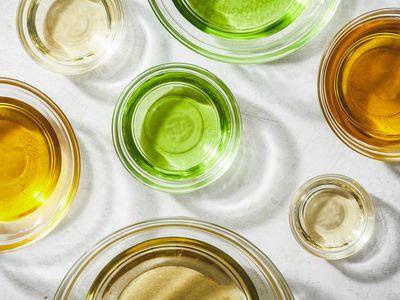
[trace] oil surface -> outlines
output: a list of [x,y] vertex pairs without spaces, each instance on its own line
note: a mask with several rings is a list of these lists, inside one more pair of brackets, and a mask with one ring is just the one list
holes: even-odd
[[215,35],[234,38],[256,38],[274,33],[289,25],[302,12],[303,8],[302,1],[292,0],[249,0],[245,1],[239,0],[218,0],[214,1],[192,0],[173,0],[176,6],[184,17],[194,25],[204,31]]
[[61,161],[61,156],[59,143],[53,129],[49,123],[36,109],[15,99],[0,97],[0,212],[0,222],[6,222],[13,221],[29,214],[37,209],[42,205],[57,183],[60,171]]
[[332,188],[323,190],[314,194],[305,207],[303,215],[304,229],[307,235],[318,248],[325,249],[339,248],[347,245],[360,237],[365,218],[360,199],[355,198],[354,194],[348,191],[332,186]]
[[113,299],[126,300],[183,300],[187,299],[206,300],[251,300],[259,299],[251,282],[245,272],[231,257],[210,245],[194,240],[178,238],[162,238],[149,241],[134,247],[117,256],[106,266],[95,281],[90,293],[89,299],[100,299],[109,300]]
[[196,166],[207,159],[211,152],[217,145],[220,135],[220,129],[218,115],[215,108],[204,95],[198,93],[199,98],[194,96],[190,87],[177,88],[175,84],[172,89],[167,86],[162,87],[161,90],[168,89],[166,94],[159,90],[163,95],[156,99],[152,99],[154,102],[146,113],[144,123],[136,125],[138,128],[139,144],[147,158],[151,162],[159,168],[168,171],[180,171],[190,169]]
[[328,67],[326,86],[328,97],[328,104],[331,108],[333,116],[347,132],[363,142],[376,146],[385,147],[400,147],[400,21],[389,19],[371,22],[360,26],[343,39],[337,47]]
[[208,166],[217,160],[220,152],[224,151],[226,137],[230,135],[231,125],[225,117],[229,114],[225,111],[225,107],[217,107],[216,103],[224,101],[213,86],[197,77],[190,74],[168,73],[162,79],[158,78],[152,79],[135,92],[127,106],[123,121],[123,130],[127,148],[143,167],[159,176],[179,178],[189,178],[200,174],[206,171]]
[[31,22],[31,26],[35,26],[35,30],[31,30],[31,37],[42,52],[58,60],[69,61],[80,60],[95,54],[100,49],[104,49],[110,41],[109,40],[111,33],[112,19],[109,11],[111,7],[106,0],[55,0],[47,10],[41,7],[40,1],[34,1],[30,8],[28,18]]

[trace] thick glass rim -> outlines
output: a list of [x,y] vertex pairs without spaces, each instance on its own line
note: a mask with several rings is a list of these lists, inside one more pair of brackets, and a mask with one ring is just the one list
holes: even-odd
[[[375,210],[373,202],[371,198],[362,186],[354,180],[346,176],[337,174],[328,174],[315,177],[303,184],[298,190],[291,204],[290,209],[289,219],[291,230],[295,238],[301,247],[311,254],[329,260],[338,260],[351,256],[363,248],[369,241],[374,231],[375,221]],[[301,221],[305,205],[309,199],[307,195],[311,194],[314,189],[318,186],[329,184],[329,182],[340,182],[349,187],[351,187],[352,191],[358,194],[365,207],[365,221],[362,232],[357,240],[344,247],[330,250],[322,250],[314,246],[302,235],[301,230],[302,226]]]
[[250,260],[254,263],[275,294],[275,299],[284,300],[294,300],[293,295],[286,281],[278,269],[266,255],[253,244],[241,236],[221,226],[192,218],[184,217],[174,217],[172,218],[161,218],[149,220],[131,225],[115,232],[107,236],[82,256],[72,267],[64,278],[57,291],[54,297],[55,300],[68,299],[76,285],[81,285],[81,277],[85,275],[86,270],[91,264],[95,264],[97,258],[106,253],[116,249],[121,250],[120,246],[130,238],[143,233],[150,234],[173,228],[185,231],[188,235],[198,232],[214,238],[218,240],[222,240],[236,248]]
[[[27,229],[20,234],[5,234],[0,243],[0,252],[4,252],[14,250],[18,248],[24,247],[44,237],[54,229],[62,220],[66,215],[72,204],[76,195],[79,183],[81,167],[79,146],[73,128],[65,115],[59,107],[46,95],[34,87],[24,82],[10,78],[0,77],[0,88],[4,90],[12,91],[18,91],[22,93],[31,100],[30,105],[38,104],[46,112],[46,118],[51,115],[51,123],[53,127],[58,129],[65,137],[66,144],[65,148],[69,153],[70,157],[70,164],[66,171],[67,182],[58,182],[59,190],[58,196],[50,212],[46,215],[40,217],[41,221],[35,221],[33,227]],[[18,224],[19,220],[18,221],[3,223],[8,225],[13,224]]]
[[69,63],[63,63],[47,57],[40,51],[36,47],[29,34],[30,29],[28,23],[28,12],[30,4],[34,1],[40,2],[42,0],[20,0],[18,8],[16,21],[18,34],[19,39],[23,47],[33,60],[49,70],[66,75],[78,75],[92,70],[104,62],[112,55],[119,44],[120,39],[122,36],[124,25],[124,14],[121,0],[107,0],[112,4],[115,11],[115,29],[113,30],[113,34],[108,44],[112,44],[112,47],[109,47],[104,51],[90,57]]
[[[147,70],[141,74],[126,87],[119,98],[114,111],[112,123],[112,135],[114,147],[120,160],[129,173],[142,183],[151,188],[165,192],[176,193],[185,193],[193,191],[212,183],[225,173],[230,167],[238,151],[241,138],[241,120],[239,108],[235,98],[229,89],[220,79],[210,72],[204,69],[194,65],[183,63],[169,63],[156,66]],[[232,128],[227,145],[218,161],[213,164],[206,172],[197,177],[180,180],[166,179],[160,178],[144,170],[135,160],[126,148],[122,130],[123,112],[133,93],[144,83],[151,78],[169,72],[177,72],[177,71],[196,75],[213,85],[222,97],[228,108],[232,124]],[[134,105],[137,106],[141,101],[137,101]]]
[[336,34],[323,54],[319,69],[318,86],[319,102],[324,116],[328,124],[337,137],[346,145],[354,151],[364,156],[378,160],[390,162],[400,162],[400,148],[393,148],[381,147],[368,144],[356,138],[345,130],[335,119],[330,110],[326,93],[325,84],[325,80],[328,69],[329,62],[337,46],[348,34],[361,25],[372,21],[387,18],[396,18],[400,20],[400,8],[385,8],[367,12],[361,15],[348,23]]
[[167,31],[175,38],[184,45],[197,53],[212,59],[224,62],[238,64],[248,64],[268,62],[279,59],[295,51],[304,46],[314,38],[325,26],[332,18],[341,0],[329,0],[322,3],[320,12],[316,9],[312,10],[313,15],[304,17],[303,23],[295,22],[279,32],[263,38],[251,40],[247,39],[239,40],[231,45],[222,45],[229,40],[221,38],[214,38],[210,40],[210,36],[200,30],[189,22],[184,20],[182,16],[178,17],[178,13],[169,7],[173,1],[165,0],[147,0],[156,16]]

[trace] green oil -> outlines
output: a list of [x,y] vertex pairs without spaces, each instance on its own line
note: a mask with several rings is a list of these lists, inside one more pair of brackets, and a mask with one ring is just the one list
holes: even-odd
[[174,4],[183,16],[191,23],[199,29],[207,33],[221,37],[233,39],[247,39],[258,38],[270,35],[283,29],[292,23],[303,11],[306,0],[216,0],[212,1],[196,0],[173,0]]
[[173,71],[151,78],[144,83],[131,95],[125,109],[122,122],[122,131],[126,147],[130,154],[140,166],[144,170],[160,178],[171,179],[180,179],[196,177],[207,171],[208,167],[214,165],[220,155],[225,149],[232,129],[229,110],[218,90],[206,80],[194,74],[177,72]]

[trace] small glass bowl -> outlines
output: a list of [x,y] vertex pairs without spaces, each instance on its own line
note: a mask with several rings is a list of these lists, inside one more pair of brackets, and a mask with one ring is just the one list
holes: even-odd
[[[321,61],[319,72],[318,85],[319,99],[322,111],[329,126],[340,140],[354,151],[367,157],[388,162],[400,162],[399,134],[389,134],[383,139],[381,139],[381,132],[363,128],[358,121],[353,118],[349,112],[345,109],[348,105],[341,100],[345,96],[337,96],[343,92],[329,87],[339,76],[336,69],[342,64],[347,54],[355,52],[353,46],[358,44],[368,35],[372,36],[377,35],[376,28],[381,34],[385,34],[394,30],[393,24],[386,24],[383,22],[389,21],[397,23],[396,30],[399,31],[400,17],[400,9],[396,8],[386,8],[365,13],[347,24],[335,36],[326,50]],[[383,119],[384,116],[374,116]],[[365,109],[365,118],[368,112]],[[364,30],[358,31],[363,26]],[[381,131],[385,132],[385,128]]]
[[[127,227],[105,238],[78,260],[67,274],[60,286],[54,298],[55,300],[78,299],[117,299],[129,283],[141,273],[137,273],[123,284],[118,284],[118,277],[129,276],[144,261],[143,257],[160,258],[157,254],[161,248],[167,247],[170,259],[161,265],[170,265],[170,261],[175,259],[179,261],[184,253],[191,252],[195,259],[198,254],[203,258],[206,256],[219,264],[222,269],[235,273],[235,269],[240,271],[236,273],[238,286],[242,288],[246,299],[252,300],[259,299],[294,299],[292,294],[285,280],[274,265],[260,250],[240,236],[224,228],[208,223],[187,218],[168,218],[148,221]],[[106,295],[114,290],[113,298]],[[231,266],[225,263],[231,261]],[[201,265],[199,260],[197,265]]]
[[113,140],[116,151],[121,161],[130,174],[149,187],[166,192],[179,193],[189,192],[205,186],[213,182],[225,173],[231,165],[236,155],[239,146],[241,134],[241,124],[240,113],[235,98],[225,84],[214,75],[206,70],[193,65],[183,64],[166,64],[151,68],[140,75],[132,81],[121,95],[115,108],[113,119]]
[[[271,30],[270,34],[258,36],[251,38],[245,35],[239,35],[236,37],[220,36],[200,30],[196,24],[192,24],[179,10],[174,1],[166,0],[148,0],[155,14],[165,28],[181,43],[197,53],[216,60],[231,63],[260,63],[272,61],[283,57],[295,51],[306,44],[321,31],[330,20],[334,14],[339,4],[340,0],[330,0],[324,1],[316,0],[296,1],[299,3],[291,5],[298,5],[303,8],[297,17],[291,22],[284,26],[280,20],[276,22],[277,28]],[[186,4],[180,6],[186,7]]]
[[58,179],[51,193],[39,208],[28,214],[13,221],[0,222],[0,252],[10,251],[27,245],[45,236],[59,224],[68,211],[73,202],[78,186],[80,174],[80,154],[76,138],[73,130],[69,122],[66,117],[57,105],[47,96],[35,88],[23,82],[14,79],[6,78],[0,78],[0,104],[3,98],[16,99],[21,102],[32,107],[42,115],[51,125],[57,138],[60,149],[61,164]]
[[[68,75],[75,75],[90,71],[105,61],[112,55],[119,45],[123,30],[123,9],[120,0],[102,0],[97,3],[87,0],[83,0],[94,5],[102,5],[104,18],[107,23],[102,36],[95,39],[92,45],[80,53],[77,49],[85,40],[73,45],[69,45],[67,50],[55,39],[46,38],[48,29],[56,30],[54,25],[46,26],[46,22],[49,13],[56,16],[59,12],[56,5],[64,5],[65,1],[55,0],[21,0],[18,11],[17,20],[18,31],[20,40],[27,53],[38,63],[52,71]],[[95,25],[91,24],[89,20],[93,15],[92,13],[75,21],[87,26]],[[64,22],[65,17],[59,22]],[[71,20],[71,16],[67,19]],[[70,38],[78,38],[79,36]],[[76,46],[76,50],[72,49]]]
[[[373,233],[375,222],[375,212],[373,203],[367,192],[355,181],[345,176],[332,174],[328,174],[313,178],[300,187],[291,205],[290,212],[290,224],[293,235],[301,246],[310,253],[319,257],[329,260],[336,260],[348,257],[360,250],[368,243]],[[323,201],[328,198],[321,198],[328,195],[330,201]],[[334,218],[327,218],[326,213],[327,213]],[[341,233],[336,230],[343,230]],[[352,225],[357,224],[357,228]],[[316,226],[321,226],[316,230]]]

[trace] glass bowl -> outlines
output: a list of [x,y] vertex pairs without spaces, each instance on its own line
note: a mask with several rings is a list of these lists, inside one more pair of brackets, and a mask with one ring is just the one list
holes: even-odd
[[400,61],[400,9],[381,9],[367,13],[355,19],[342,28],[329,45],[322,59],[319,74],[319,97],[322,110],[329,125],[339,139],[353,150],[363,155],[374,159],[392,162],[400,162],[400,101],[398,96],[400,77],[397,72]]
[[268,4],[272,7],[264,7],[257,0],[245,1],[239,1],[231,0],[232,4],[220,1],[178,0],[171,1],[163,0],[148,0],[157,17],[163,25],[176,39],[189,48],[200,54],[213,59],[230,63],[261,63],[275,60],[289,54],[303,46],[319,33],[330,20],[336,10],[340,0],[329,0],[325,1],[313,0],[279,0]]
[[[192,293],[197,295],[196,299],[219,288],[223,289],[225,296],[234,290],[241,295],[240,299],[294,299],[289,287],[280,273],[269,259],[253,245],[238,235],[219,226],[187,218],[168,218],[148,221],[127,227],[112,234],[105,238],[78,260],[65,277],[53,299],[124,299],[125,294],[136,290],[135,299],[147,299],[164,297],[162,299],[184,299],[187,295],[178,292]],[[162,270],[169,272],[167,276],[159,276]],[[215,295],[214,299],[223,299]],[[139,290],[135,289],[138,284]]]
[[375,212],[373,203],[367,192],[355,181],[345,176],[332,174],[318,176],[310,180],[300,187],[291,205],[290,212],[290,223],[292,232],[299,244],[307,251],[314,255],[330,260],[342,259],[351,256],[367,245],[373,233],[375,221]]
[[113,140],[116,151],[121,161],[130,174],[149,187],[168,192],[181,193],[195,190],[211,183],[221,176],[231,165],[237,152],[240,141],[241,129],[241,122],[239,110],[235,98],[225,84],[213,74],[196,66],[185,64],[165,64],[147,70],[130,83],[120,97],[116,105],[113,118]]
[[43,237],[53,229],[63,218],[71,206],[77,190],[80,173],[80,157],[77,141],[71,125],[63,113],[52,100],[35,88],[25,83],[10,78],[0,78],[0,161],[2,165],[0,172],[0,252],[11,250],[25,246]]
[[18,31],[21,42],[28,54],[38,63],[53,71],[69,75],[84,73],[91,70],[108,59],[118,46],[123,28],[123,13],[122,6],[119,0],[72,0],[68,1],[60,0],[21,0],[18,11],[17,20]]

